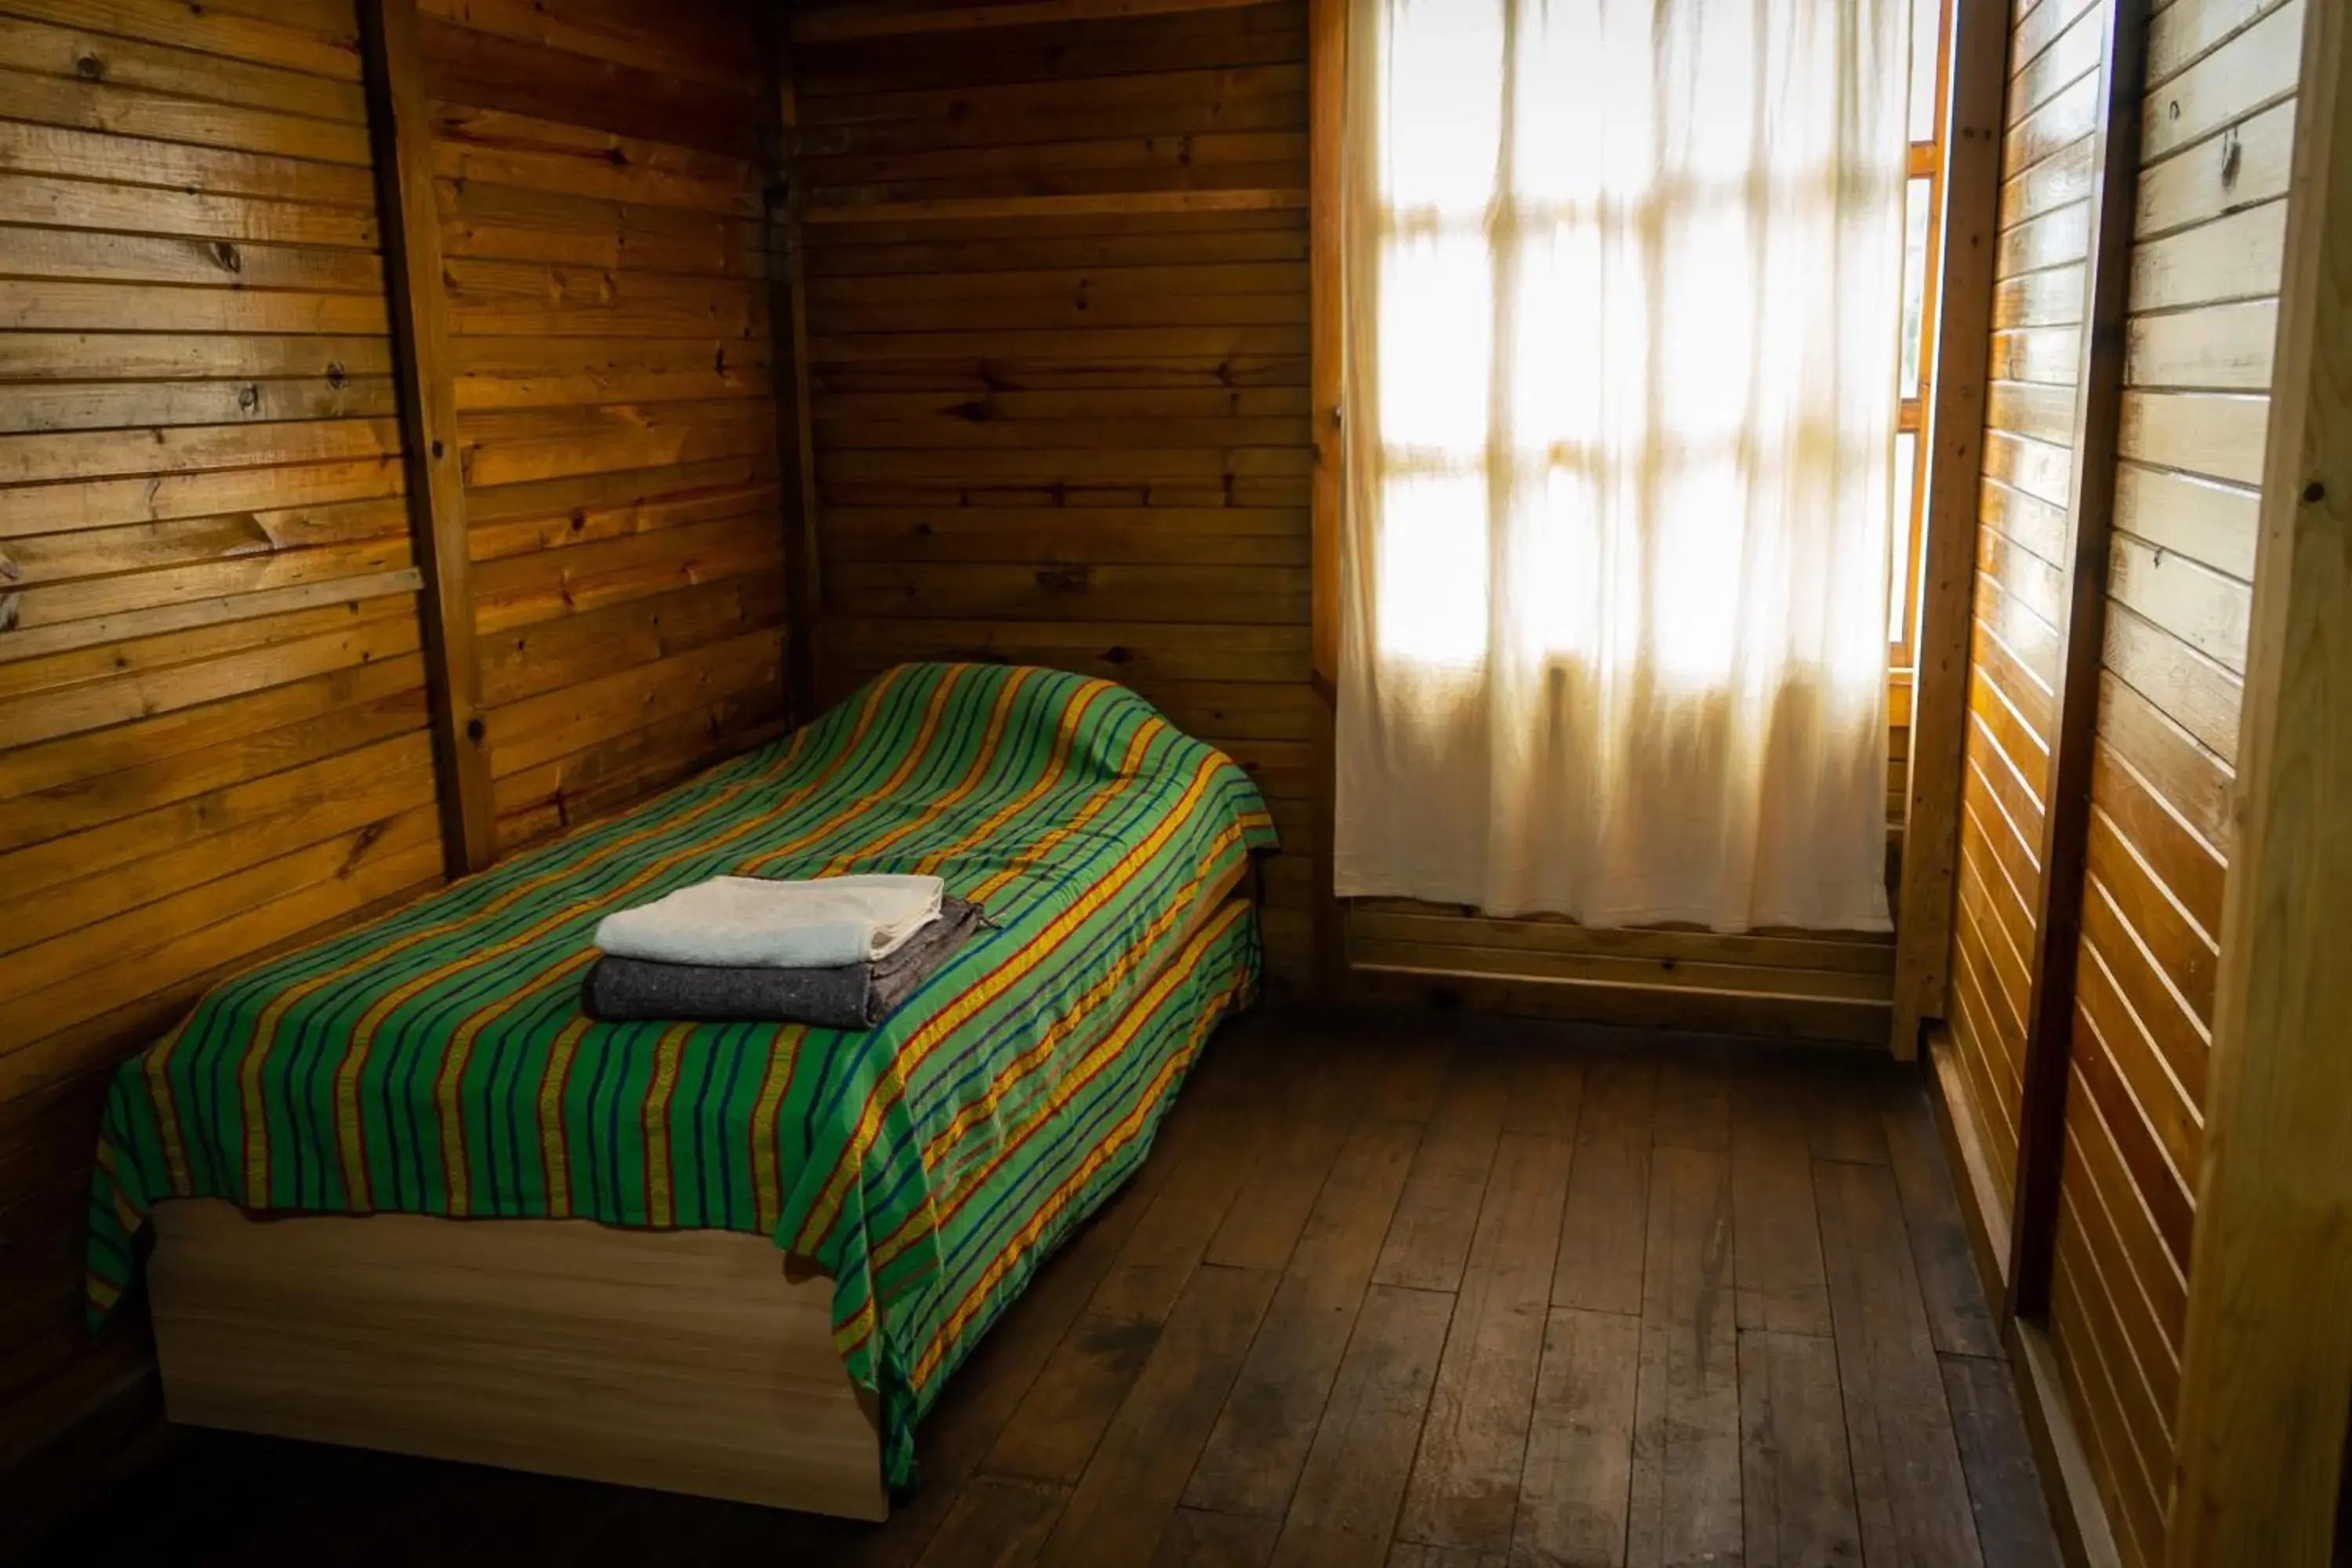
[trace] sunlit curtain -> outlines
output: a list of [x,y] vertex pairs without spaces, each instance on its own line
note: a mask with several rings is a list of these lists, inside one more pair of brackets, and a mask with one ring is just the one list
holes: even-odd
[[1407,895],[1508,914],[1554,910],[1592,923],[1885,929],[1885,682],[1891,461],[1904,237],[1906,0],[1353,0],[1344,174],[1347,440],[1335,862],[1340,895]]

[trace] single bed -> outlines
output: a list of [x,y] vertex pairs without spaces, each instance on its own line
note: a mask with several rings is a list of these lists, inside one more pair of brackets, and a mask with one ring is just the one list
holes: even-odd
[[[912,665],[885,674],[814,725],[634,809],[215,989],[179,1028],[121,1069],[107,1108],[93,1195],[89,1298],[102,1318],[136,1277],[135,1236],[152,1219],[157,1239],[148,1272],[168,1407],[184,1420],[874,1517],[912,1476],[913,1428],[943,1384],[1061,1238],[1134,1171],[1209,1030],[1255,993],[1260,954],[1244,872],[1274,830],[1247,775],[1120,687],[1057,671],[981,665]],[[581,1012],[579,988],[602,914],[719,873],[805,877],[853,870],[935,872],[992,922],[882,1026],[861,1034],[774,1025],[595,1024]]]

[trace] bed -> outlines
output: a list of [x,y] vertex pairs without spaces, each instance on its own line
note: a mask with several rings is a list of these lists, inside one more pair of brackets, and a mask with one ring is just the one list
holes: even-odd
[[[619,816],[217,986],[178,1028],[121,1069],[105,1112],[93,1192],[88,1295],[93,1319],[107,1316],[140,1273],[138,1234],[155,1232],[146,1269],[168,1409],[178,1419],[877,1518],[913,1476],[913,1428],[949,1377],[1063,1237],[1131,1173],[1212,1027],[1255,994],[1260,956],[1245,869],[1275,837],[1261,797],[1241,769],[1116,684],[1038,668],[936,663],[893,669],[812,725]],[[935,872],[992,922],[880,1028],[856,1034],[780,1025],[593,1024],[578,999],[600,916],[718,873],[800,877],[854,870]]]

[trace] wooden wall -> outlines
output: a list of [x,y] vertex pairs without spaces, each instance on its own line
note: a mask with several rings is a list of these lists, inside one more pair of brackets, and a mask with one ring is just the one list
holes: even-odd
[[1971,640],[1949,1017],[1974,1117],[2003,1213],[2013,1199],[2032,958],[2043,882],[2040,867],[2066,584],[2063,566],[2097,121],[2103,86],[2101,55],[2108,0],[2018,0],[2012,26],[1995,270],[1992,343],[1977,534],[1977,584]]
[[2050,1324],[2053,1347],[2106,1512],[2126,1564],[2161,1562],[2203,1127],[2223,888],[2232,844],[2231,818],[2297,81],[2306,0],[2173,0],[2150,19],[2115,519],[2106,581],[2105,628]]
[[[2015,11],[1980,511],[1947,1086],[1995,1262],[2003,1266],[2036,1403],[2079,1449],[2089,1494],[2073,1500],[2132,1568],[2165,1560],[2213,1026],[2295,112],[2307,0],[2170,0],[2149,6],[2137,142],[2115,166],[2133,202],[2114,211],[2107,253],[2126,261],[2111,510],[2104,558],[2077,558],[2067,509],[2101,504],[2074,471],[2074,442],[2096,398],[2077,399],[2094,237],[2108,6],[2128,0],[2028,0]],[[2053,746],[2088,759],[2080,860],[2050,847],[2064,805],[2050,801]],[[2063,668],[2070,624],[2084,679],[2070,685]]]
[[100,8],[47,0],[7,0],[0,13],[0,1460],[135,1360],[127,1340],[90,1356],[79,1321],[79,1248],[98,1104],[113,1062],[167,1026],[213,977],[273,946],[414,894],[442,876],[425,693],[359,50],[350,0],[185,5],[128,0]]
[[1251,770],[1270,798],[1286,848],[1265,869],[1269,954],[1276,973],[1301,977],[1308,970],[1314,695],[1308,682],[1307,36],[1304,0],[1036,25],[968,26],[978,13],[808,15],[794,27],[797,159],[828,697],[907,658],[977,657],[1058,665],[1125,681]]
[[771,64],[749,8],[720,0],[645,7],[617,0],[421,0],[421,36],[433,121],[432,159],[469,534],[476,630],[501,846],[542,837],[777,732],[784,721],[785,530],[780,519],[763,158],[778,130]]
[[[141,1365],[135,1322],[91,1348],[79,1322],[80,1240],[98,1110],[113,1064],[162,1032],[212,980],[268,951],[396,904],[440,883],[444,864],[412,528],[359,26],[352,0],[0,1],[0,1466]],[[453,382],[470,502],[475,614],[502,840],[514,844],[623,801],[781,726],[785,531],[775,479],[765,200],[774,125],[764,51],[747,7],[677,0],[655,13],[617,0],[425,0],[444,295],[454,333]]]

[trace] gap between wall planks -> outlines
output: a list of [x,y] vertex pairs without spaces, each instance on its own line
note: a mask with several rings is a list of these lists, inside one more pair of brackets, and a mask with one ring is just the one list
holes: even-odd
[[1241,7],[1259,4],[1263,0],[1011,0],[1007,3],[935,10],[901,11],[891,7],[853,4],[804,12],[793,16],[789,36],[797,42],[827,42],[906,37],[928,33],[1075,21],[1129,18],[1181,12]]
[[1918,1057],[1924,1023],[1946,1016],[1956,900],[1975,568],[1977,509],[1983,447],[2010,34],[2005,6],[1959,0],[1954,7],[1939,305],[1937,325],[1927,512],[1921,548],[1919,623],[1916,640],[1901,879],[1895,917],[1896,946],[1890,1049],[1899,1060]]
[[1127,193],[1115,197],[1090,195],[940,198],[866,204],[812,204],[802,210],[799,220],[811,226],[894,221],[942,221],[1073,216],[1115,211],[1129,214],[1178,214],[1293,210],[1307,205],[1299,193],[1287,191],[1211,190]]
[[2146,59],[2147,0],[2109,0],[2102,42],[2101,101],[2092,158],[2091,225],[2064,544],[2059,562],[2069,584],[2059,626],[2061,656],[2039,863],[2042,872],[2031,974],[2005,1309],[2010,1315],[2042,1316],[2049,1306],[2083,904],[2105,619],[2106,577],[2120,426]]
[[358,0],[357,15],[383,224],[383,242],[415,551],[425,585],[419,600],[446,873],[453,879],[487,868],[497,857],[496,808],[480,690],[467,514],[433,172],[432,134],[416,0]]
[[2352,106],[2345,54],[2352,40],[2342,5],[2313,4],[2305,15],[2290,205],[2267,439],[2235,814],[2240,830],[2224,902],[2207,1130],[2182,1363],[2167,1561],[2172,1568],[2319,1563],[2330,1558],[2352,1373],[2352,973],[2343,962],[2352,908]]

